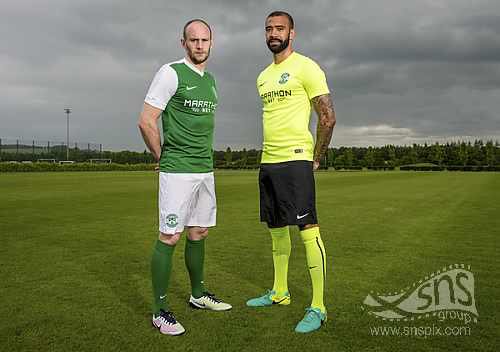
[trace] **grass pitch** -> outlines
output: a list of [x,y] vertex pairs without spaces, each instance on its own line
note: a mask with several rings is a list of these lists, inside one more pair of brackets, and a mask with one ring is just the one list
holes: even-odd
[[[289,285],[293,300],[291,306],[251,309],[245,306],[246,299],[261,294],[272,285],[273,276],[270,239],[266,229],[258,220],[257,172],[226,172],[216,173],[218,201],[218,227],[212,230],[207,243],[205,283],[209,289],[232,304],[234,308],[228,312],[195,311],[188,307],[189,282],[183,259],[184,239],[177,245],[169,295],[170,306],[188,332],[182,337],[162,336],[150,326],[151,291],[149,265],[152,248],[157,235],[157,175],[151,172],[51,173],[0,174],[0,297],[0,351],[354,351],[402,351],[495,350],[499,343],[500,280],[495,274],[499,265],[500,205],[500,175],[496,173],[456,173],[370,172],[346,173],[320,172],[316,174],[318,212],[328,260],[326,301],[330,320],[320,331],[304,336],[292,332],[310,301],[310,282],[305,262],[305,253],[296,229],[292,230],[292,255],[289,268]],[[375,319],[359,308],[369,291],[393,292],[446,265],[456,263],[470,264],[475,277],[475,294],[480,322],[471,325],[470,336],[444,336],[420,337],[372,336],[371,327],[395,325]],[[436,321],[431,319],[414,325],[434,325]]]

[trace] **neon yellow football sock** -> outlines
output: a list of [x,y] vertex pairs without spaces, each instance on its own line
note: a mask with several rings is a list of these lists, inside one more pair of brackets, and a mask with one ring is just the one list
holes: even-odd
[[277,297],[283,296],[288,290],[287,279],[288,267],[288,263],[291,251],[291,244],[289,232],[289,226],[278,228],[271,228],[269,229],[272,239],[272,248],[274,268],[274,280],[273,291],[275,291]]
[[307,262],[312,284],[313,295],[311,307],[318,308],[323,312],[326,310],[323,299],[324,293],[324,284],[326,276],[326,253],[320,234],[319,227],[314,227],[300,231],[300,233],[305,246]]

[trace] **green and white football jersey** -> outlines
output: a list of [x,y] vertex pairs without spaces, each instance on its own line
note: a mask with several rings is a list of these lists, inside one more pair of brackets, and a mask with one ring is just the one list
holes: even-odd
[[145,102],[162,110],[163,143],[160,164],[160,171],[174,173],[204,173],[213,171],[213,146],[214,114],[217,104],[217,96],[215,80],[211,74],[199,70],[192,64],[185,59],[163,65],[155,76],[147,94]]

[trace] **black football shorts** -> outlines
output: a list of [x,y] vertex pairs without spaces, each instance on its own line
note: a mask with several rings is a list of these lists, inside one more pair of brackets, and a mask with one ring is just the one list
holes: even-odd
[[259,175],[260,203],[260,220],[267,223],[269,227],[282,227],[288,225],[305,225],[318,223],[315,204],[315,184],[313,172],[313,166],[311,161],[289,161],[280,163],[266,164],[261,164]]

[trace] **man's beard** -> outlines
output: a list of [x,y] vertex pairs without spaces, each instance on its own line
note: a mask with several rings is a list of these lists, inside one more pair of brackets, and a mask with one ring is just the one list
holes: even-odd
[[198,65],[204,63],[208,58],[210,54],[210,49],[209,49],[206,55],[203,59],[200,60],[196,58],[192,52],[192,51],[189,50],[188,53],[189,57],[191,60],[193,64]]
[[[281,52],[286,49],[289,45],[290,36],[288,36],[284,41],[274,38],[267,41],[266,43],[269,49],[275,54],[277,54]],[[276,47],[276,46],[273,47],[270,45],[271,41],[279,41],[280,43],[280,45]]]

